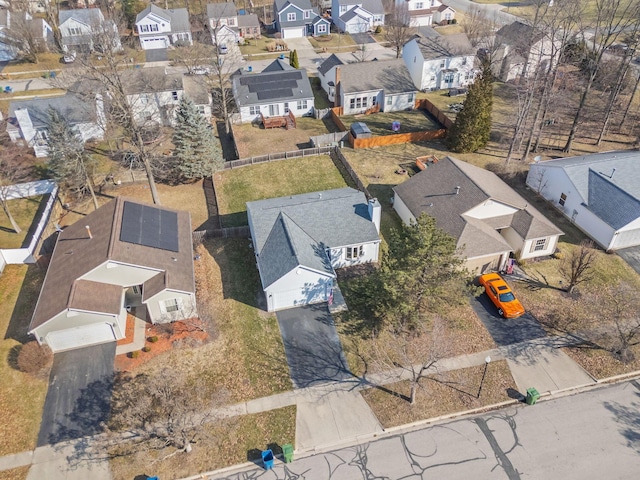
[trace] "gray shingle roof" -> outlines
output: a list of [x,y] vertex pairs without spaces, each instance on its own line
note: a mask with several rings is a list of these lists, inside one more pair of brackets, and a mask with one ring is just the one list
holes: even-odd
[[100,9],[96,8],[91,8],[87,9],[81,9],[61,10],[59,13],[59,24],[62,24],[70,18],[74,19],[90,26],[98,24],[104,21],[104,17]]
[[221,2],[219,3],[207,4],[207,14],[208,18],[216,20],[217,19],[232,17],[237,15],[236,7],[234,2]]
[[152,4],[147,7],[136,16],[136,23],[143,19],[150,12],[163,18],[171,24],[171,33],[182,32],[187,32],[191,31],[188,12],[186,8],[180,8],[165,10],[158,7]]
[[313,94],[306,70],[292,68],[285,62],[277,59],[260,73],[235,75],[232,79],[234,95],[238,107],[300,100],[313,98]]
[[245,27],[260,27],[260,23],[257,14],[246,14],[244,15],[238,15],[237,19],[238,27],[244,28]]
[[65,95],[60,97],[42,98],[14,101],[10,103],[8,111],[8,118],[10,123],[14,124],[15,111],[19,109],[27,109],[31,120],[35,128],[47,127],[49,115],[49,108],[53,108],[63,115],[69,123],[73,125],[83,123],[98,122],[95,100],[89,101],[71,93]]
[[150,13],[153,13],[158,16],[164,19],[168,22],[172,19],[171,18],[167,11],[153,4],[150,4],[144,9],[136,16],[136,23],[140,21]]
[[358,7],[353,7],[353,8],[344,13],[344,14],[340,15],[340,19],[345,23],[356,17],[365,18],[357,13],[358,11]]
[[299,264],[322,272],[333,273],[327,258],[321,254],[327,248],[354,245],[379,241],[379,236],[375,226],[369,217],[367,200],[363,193],[348,187],[340,189],[256,201],[247,203],[247,212],[251,219],[253,237],[257,250],[259,267],[266,287]]
[[460,32],[460,34],[432,36],[426,37],[418,33],[413,37],[416,41],[424,59],[429,60],[445,58],[474,53],[474,50],[466,34]]
[[543,33],[539,30],[531,26],[519,21],[501,27],[496,33],[496,36],[501,37],[501,41],[513,45],[533,44],[543,37]]
[[[588,208],[613,228],[617,230],[637,219],[640,218],[640,199],[634,197],[611,181],[607,176],[589,168],[589,185]],[[636,177],[636,182],[640,183],[640,178]]]
[[294,5],[298,7],[303,10],[313,9],[311,4],[309,0],[275,0],[276,11],[279,12],[289,4]]
[[183,73],[177,73],[165,74],[165,67],[147,67],[149,68],[134,69],[123,71],[123,84],[128,95],[143,93],[147,93],[169,91],[178,91],[183,90]]
[[337,65],[343,65],[344,63],[336,54],[332,54],[332,55],[322,62],[318,68],[319,73],[324,76],[332,68]]
[[415,92],[416,88],[412,80],[406,65],[402,59],[386,61],[361,62],[346,64],[340,67],[341,88],[344,93],[353,93],[383,89],[386,94],[393,94]]
[[[446,157],[434,164],[429,164],[427,169],[394,188],[394,192],[399,196],[413,215],[417,217],[424,212],[435,218],[439,227],[457,239],[458,246],[466,245],[465,256],[475,256],[505,251],[506,242],[495,229],[511,226],[522,238],[529,239],[561,234],[563,233],[493,173],[483,169],[450,157]],[[519,209],[514,215],[504,215],[485,220],[480,220],[465,214],[470,210],[490,199]],[[457,194],[456,187],[460,187]]]
[[362,6],[362,8],[373,14],[384,14],[384,8],[381,0],[362,0],[359,2],[353,2],[353,0],[339,0],[338,3],[340,5],[354,5],[354,4]]
[[208,89],[202,80],[196,76],[183,76],[182,81],[185,95],[189,97],[196,105],[207,105],[211,103],[211,100],[208,91]]

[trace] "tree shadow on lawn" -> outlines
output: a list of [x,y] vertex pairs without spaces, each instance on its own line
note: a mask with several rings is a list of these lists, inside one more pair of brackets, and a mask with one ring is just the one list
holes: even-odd
[[29,328],[29,324],[34,312],[36,303],[44,280],[45,270],[34,264],[29,265],[17,299],[5,334],[4,339],[13,339],[21,343],[25,343],[31,339],[27,333]]

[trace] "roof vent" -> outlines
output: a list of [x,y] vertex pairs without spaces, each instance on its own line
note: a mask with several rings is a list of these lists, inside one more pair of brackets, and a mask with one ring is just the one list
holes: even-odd
[[455,194],[458,195],[461,187],[460,186],[456,186],[455,189]]
[[90,226],[86,225],[85,227],[87,231],[89,238],[90,239],[94,238],[93,237],[91,231]]

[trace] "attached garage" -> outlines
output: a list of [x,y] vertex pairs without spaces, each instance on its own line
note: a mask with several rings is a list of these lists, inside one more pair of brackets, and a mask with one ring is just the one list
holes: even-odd
[[283,28],[282,31],[282,36],[284,39],[289,38],[297,38],[304,37],[305,35],[305,26],[301,26],[303,27],[297,27]]
[[160,49],[167,48],[168,44],[168,41],[166,37],[157,37],[155,38],[148,38],[142,39],[142,46],[144,50],[155,49]]
[[267,298],[269,311],[275,311],[298,306],[309,304],[319,303],[328,301],[333,283],[333,276],[329,275],[302,267],[299,267],[285,275],[279,280],[273,284],[265,291]]
[[115,341],[116,337],[111,325],[107,323],[94,324],[54,331],[47,334],[45,338],[45,342],[51,349],[55,353],[68,350]]
[[634,229],[632,230],[620,231],[617,235],[611,248],[613,250],[615,250],[633,246],[640,245],[640,229]]

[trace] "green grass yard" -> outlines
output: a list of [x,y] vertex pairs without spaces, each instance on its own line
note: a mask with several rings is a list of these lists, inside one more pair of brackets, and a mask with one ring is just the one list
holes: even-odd
[[359,122],[365,123],[369,128],[374,136],[395,135],[391,128],[392,122],[399,121],[401,126],[399,133],[417,132],[429,130],[435,130],[441,128],[439,124],[421,111],[416,110],[410,111],[382,112],[367,115],[362,114],[354,115],[348,115],[339,117],[348,129],[352,123]]

